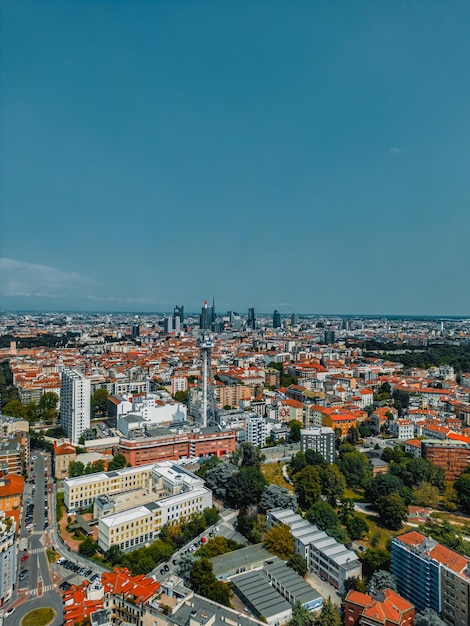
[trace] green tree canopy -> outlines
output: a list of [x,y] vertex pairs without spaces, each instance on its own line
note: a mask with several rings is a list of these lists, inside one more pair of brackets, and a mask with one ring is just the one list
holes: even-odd
[[298,575],[302,577],[306,575],[308,571],[308,567],[307,560],[298,553],[294,552],[287,562],[287,565],[293,569]]
[[92,557],[96,552],[97,548],[97,544],[91,537],[87,537],[79,546],[79,554],[86,557]]
[[264,545],[267,550],[285,560],[291,558],[294,553],[294,539],[289,527],[286,525],[283,524],[275,526],[264,535]]
[[332,601],[327,600],[323,604],[320,614],[315,618],[314,625],[317,626],[341,626],[341,620],[339,610],[330,602]]
[[354,541],[362,539],[367,533],[369,529],[367,522],[362,518],[356,515],[352,515],[346,522],[346,529],[350,539]]
[[235,465],[242,468],[245,467],[255,467],[259,469],[260,466],[265,457],[260,449],[249,442],[242,442],[232,455],[231,462]]
[[189,575],[190,582],[191,586],[197,593],[226,606],[230,606],[230,586],[218,582],[214,574],[211,562],[205,557],[195,561]]
[[90,402],[90,407],[92,415],[107,416],[107,399],[109,396],[109,392],[105,389],[99,388],[91,395]]
[[408,513],[408,509],[400,495],[397,493],[392,493],[392,494],[378,498],[376,502],[376,508],[384,525],[391,530],[399,530],[402,526],[402,522],[407,519]]
[[234,473],[231,477],[227,486],[227,500],[238,507],[243,506],[247,506],[260,503],[263,491],[266,488],[267,482],[260,470],[255,466],[242,466],[239,472]]
[[116,453],[108,465],[108,471],[111,471],[121,469],[126,467],[127,463],[126,459],[124,455],[120,453]]
[[351,487],[364,487],[370,480],[372,476],[369,459],[364,453],[354,450],[354,451],[344,453],[340,459],[339,466],[346,480],[347,485]]
[[300,432],[302,428],[302,424],[300,421],[296,420],[291,420],[288,422],[289,434],[289,439],[290,441],[295,443],[300,441]]
[[307,466],[294,476],[293,481],[300,507],[305,510],[310,508],[318,499],[321,493],[321,486],[318,468],[311,466]]
[[346,481],[337,464],[318,465],[318,471],[321,483],[321,492],[332,506],[336,506],[337,501],[343,497],[344,491],[346,488]]

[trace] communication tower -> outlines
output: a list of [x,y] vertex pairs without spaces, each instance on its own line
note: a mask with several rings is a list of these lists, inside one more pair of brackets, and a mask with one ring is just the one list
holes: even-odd
[[202,372],[202,396],[200,418],[200,424],[202,428],[216,423],[214,401],[213,393],[212,366],[211,354],[214,347],[214,342],[212,336],[206,332],[202,332],[198,338],[197,345],[201,352]]

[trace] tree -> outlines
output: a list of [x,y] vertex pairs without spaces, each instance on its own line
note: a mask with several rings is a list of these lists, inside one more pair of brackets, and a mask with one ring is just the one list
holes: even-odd
[[294,554],[294,539],[289,527],[286,525],[283,524],[275,526],[264,535],[264,545],[267,550],[285,560],[289,559]]
[[338,609],[328,600],[323,603],[322,609],[320,613],[316,618],[314,622],[314,626],[341,626],[341,618]]
[[356,515],[354,515],[348,519],[346,523],[346,529],[349,536],[351,540],[355,541],[363,538],[365,534],[369,531],[368,523],[362,518]]
[[214,455],[205,459],[199,464],[199,468],[196,474],[202,478],[206,478],[205,477],[208,471],[215,468],[219,464],[223,463],[222,459]]
[[227,495],[227,487],[233,475],[238,472],[237,467],[230,463],[219,463],[211,469],[207,470],[205,477],[206,486],[212,490],[214,497],[225,502]]
[[425,608],[422,612],[416,613],[414,622],[415,626],[446,626],[446,624],[439,616],[437,612],[430,608]]
[[397,582],[395,578],[391,572],[384,570],[377,570],[371,577],[367,587],[368,591],[371,595],[376,595],[377,593],[386,589],[390,589],[396,592],[397,590]]
[[288,422],[289,434],[289,440],[292,442],[296,443],[300,441],[300,432],[302,427],[302,423],[297,420],[291,420]]
[[356,577],[351,577],[353,578],[348,578],[344,581],[344,585],[345,595],[351,590],[358,591],[362,593],[367,593],[366,586],[362,578]]
[[470,473],[462,473],[459,477],[455,482],[454,486],[456,491],[458,495],[460,505],[465,513],[470,513]]
[[102,388],[98,388],[91,396],[90,401],[90,406],[92,415],[107,416],[107,399],[109,395],[108,391]]
[[402,522],[408,517],[408,510],[401,497],[398,493],[392,493],[391,495],[379,497],[376,503],[376,508],[380,516],[382,521],[386,527],[392,530],[399,530],[402,526]]
[[320,478],[317,468],[312,466],[307,466],[295,475],[293,481],[299,504],[302,509],[308,509],[317,501],[320,496],[321,490]]
[[87,537],[80,545],[78,550],[80,555],[87,557],[93,556],[96,552],[97,548],[97,544],[91,537]]
[[400,478],[392,474],[386,473],[388,474],[380,474],[374,477],[367,485],[365,491],[365,497],[368,502],[375,503],[379,497],[387,496],[393,493],[398,493],[403,489],[403,484]]
[[188,400],[189,392],[188,390],[184,391],[179,390],[181,391],[176,391],[173,397],[176,401],[182,404],[187,404]]
[[413,487],[412,492],[413,502],[418,506],[432,507],[436,507],[439,502],[440,498],[440,493],[438,488],[434,486],[427,482],[423,482],[420,486]]
[[348,452],[344,454],[339,463],[339,466],[341,471],[345,477],[347,485],[353,487],[364,487],[371,478],[372,477],[372,473],[369,460],[365,454],[356,450],[353,452]]
[[275,508],[290,509],[296,510],[298,506],[297,499],[295,495],[285,488],[277,485],[272,484],[267,486],[262,495],[261,500],[261,506],[264,511]]
[[240,506],[247,506],[259,503],[263,492],[267,484],[267,482],[260,470],[255,466],[243,466],[239,472],[233,474],[227,487],[227,498],[233,505]]
[[291,477],[303,470],[307,465],[306,461],[306,457],[304,453],[299,451],[294,455],[292,456],[290,465],[289,466],[289,473]]
[[207,558],[202,558],[194,562],[194,563],[189,575],[190,582],[191,586],[197,593],[226,606],[230,606],[230,586],[219,583],[214,575],[211,562]]
[[57,393],[51,391],[49,392],[45,392],[40,398],[38,404],[38,408],[41,415],[51,410],[55,413],[57,409],[59,401],[59,397]]
[[4,406],[3,413],[4,415],[14,417],[20,418],[24,417],[25,409],[24,405],[17,399],[13,399]]
[[297,599],[294,604],[292,611],[292,616],[290,621],[288,622],[288,626],[311,626],[312,622],[311,612],[305,607],[303,606],[301,600]]
[[333,529],[339,525],[339,520],[338,516],[330,504],[320,499],[307,511],[307,519],[310,523],[316,525],[321,530],[323,530],[328,533],[330,529]]
[[114,566],[120,563],[123,554],[118,545],[112,545],[104,554],[104,559]]
[[260,466],[265,457],[261,450],[249,442],[242,442],[232,455],[231,463],[239,467],[255,467],[259,469]]
[[311,449],[307,449],[305,452],[305,461],[307,465],[329,466],[326,460],[321,453],[315,450]]
[[183,579],[185,585],[189,585],[191,581],[190,576],[195,561],[194,556],[190,553],[183,553],[179,558],[177,562],[176,571],[178,575]]
[[302,557],[298,552],[294,552],[287,562],[287,565],[293,569],[298,575],[302,577],[306,575],[308,571],[308,565],[306,559]]
[[374,572],[380,569],[385,569],[390,567],[390,553],[387,549],[376,547],[378,548],[370,548],[366,550],[367,551],[360,556],[363,564],[363,572],[365,576],[372,576]]
[[112,460],[108,465],[108,471],[111,471],[120,469],[125,468],[127,464],[126,458],[122,453],[118,453],[116,454],[115,454]]
[[85,472],[85,468],[83,463],[80,461],[70,461],[68,470],[68,474],[70,478],[74,477],[83,476]]
[[352,426],[351,426],[348,431],[347,437],[346,437],[348,442],[354,445],[359,441],[359,433],[356,427]]
[[321,487],[321,492],[332,506],[336,506],[337,501],[342,498],[346,485],[346,481],[344,476],[336,464],[327,464],[318,466],[318,472],[320,477]]
[[245,547],[244,544],[238,544],[235,540],[227,538],[223,536],[216,536],[211,538],[196,551],[195,556],[200,557],[205,557],[210,559],[216,556],[224,554],[240,548]]

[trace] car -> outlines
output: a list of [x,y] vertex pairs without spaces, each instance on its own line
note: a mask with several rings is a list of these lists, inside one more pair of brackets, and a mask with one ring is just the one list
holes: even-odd
[[32,462],[33,461],[37,460],[37,456],[35,455],[34,454],[31,458]]
[[163,569],[164,569],[165,572],[169,572],[169,566],[166,564],[165,564]]
[[100,575],[97,573],[95,573],[91,578],[90,580],[93,582],[99,578],[100,578]]
[[74,564],[72,568],[72,570],[76,573],[78,573],[80,569],[79,565]]
[[92,570],[91,569],[87,569],[85,572],[84,576],[87,577],[88,577],[92,574]]
[[165,571],[162,567],[160,570],[160,574],[163,575],[165,574]]
[[13,607],[9,609],[4,613],[4,616],[5,618],[8,617],[14,613],[16,609],[16,607]]
[[19,580],[21,581],[26,580],[29,576],[29,571],[27,570],[22,570],[19,575]]
[[21,560],[20,558],[21,562],[23,562],[29,559],[29,555],[28,554],[24,554],[21,558]]
[[31,530],[33,529],[33,525],[32,523],[28,523],[28,525],[27,523],[25,527],[26,529],[27,530]]

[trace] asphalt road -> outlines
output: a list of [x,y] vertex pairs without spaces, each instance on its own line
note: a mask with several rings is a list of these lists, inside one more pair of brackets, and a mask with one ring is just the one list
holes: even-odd
[[[4,623],[14,625],[19,624],[23,616],[35,608],[51,606],[57,613],[52,626],[60,626],[63,622],[63,613],[62,596],[56,592],[52,582],[46,553],[44,524],[51,507],[49,506],[46,514],[46,501],[49,505],[50,493],[48,482],[50,474],[49,458],[37,451],[31,454],[37,457],[33,462],[33,469],[28,472],[28,480],[30,475],[36,475],[35,495],[31,496],[33,486],[28,481],[25,486],[23,506],[19,536],[18,567],[18,574],[25,569],[29,574],[28,579],[21,581],[17,580],[16,590],[11,600],[4,608],[6,612],[11,606],[16,605],[16,611],[8,617],[4,618]],[[25,529],[24,520],[26,512],[26,501],[29,497],[34,502],[33,527],[30,531]],[[18,598],[26,595],[26,601],[18,605]],[[26,554],[30,557],[26,560],[21,562],[21,557]],[[44,474],[47,466],[47,476]]]

